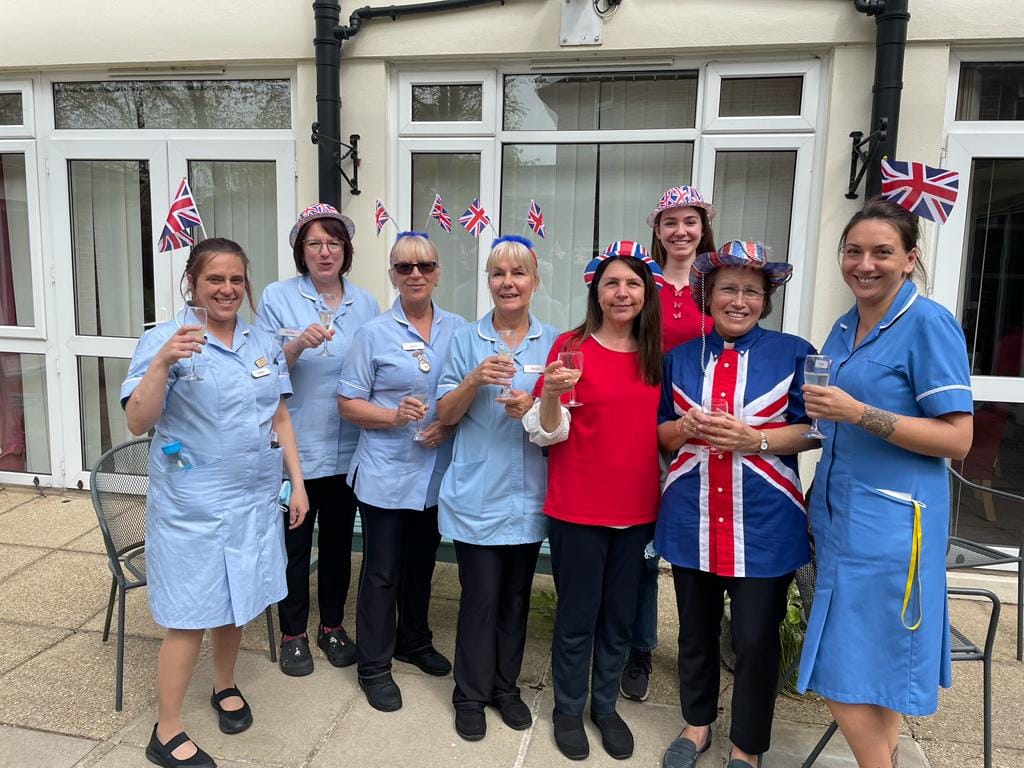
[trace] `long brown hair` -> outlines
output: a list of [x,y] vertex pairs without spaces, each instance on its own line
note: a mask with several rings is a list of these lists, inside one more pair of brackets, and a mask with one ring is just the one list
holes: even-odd
[[187,301],[191,301],[194,287],[208,261],[218,254],[227,253],[238,257],[244,265],[245,277],[245,289],[250,308],[256,312],[256,307],[250,278],[249,259],[242,247],[236,242],[226,238],[214,237],[200,241],[194,245],[189,254],[179,287],[182,297]]
[[571,347],[576,348],[600,329],[604,318],[598,299],[599,284],[609,265],[616,261],[622,261],[644,281],[644,303],[638,316],[633,320],[632,333],[638,344],[638,370],[643,381],[650,385],[658,386],[662,383],[663,355],[661,343],[661,310],[657,285],[649,268],[641,261],[632,257],[613,256],[600,263],[589,286],[587,301],[587,310],[584,322],[572,331]]
[[[702,227],[702,234],[696,250],[696,255],[713,252],[716,250],[712,228],[705,209],[695,206],[680,206],[684,207],[691,207],[698,213]],[[650,255],[663,269],[667,260],[667,254],[658,234],[661,216],[665,212],[661,210],[656,217],[653,230]]]
[[898,204],[879,196],[875,196],[867,200],[862,210],[854,214],[844,228],[841,235],[838,252],[841,261],[848,234],[853,227],[863,221],[871,219],[884,221],[896,231],[904,248],[909,253],[917,247],[918,253],[910,278],[922,289],[927,285],[927,275],[918,243],[920,239],[920,225],[918,216]]

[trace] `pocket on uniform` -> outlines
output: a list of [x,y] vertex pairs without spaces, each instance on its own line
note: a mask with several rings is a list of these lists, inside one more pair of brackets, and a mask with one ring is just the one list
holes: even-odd
[[898,490],[874,488],[851,478],[849,498],[847,547],[844,554],[849,557],[866,560],[893,559],[893,563],[900,563],[905,569],[911,550],[914,532],[914,501],[908,493]]
[[[485,458],[480,460],[467,462],[459,461],[452,461],[447,470],[452,476],[452,494],[458,496],[470,492],[476,479],[480,478],[484,471]],[[478,489],[482,487],[497,491],[496,486],[502,485],[500,475],[496,475],[483,486],[477,485]]]

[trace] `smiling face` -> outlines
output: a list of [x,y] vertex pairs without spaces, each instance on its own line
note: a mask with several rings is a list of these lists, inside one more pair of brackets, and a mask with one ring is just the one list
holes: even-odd
[[345,254],[344,244],[341,239],[329,233],[319,221],[313,221],[305,230],[302,235],[303,258],[308,273],[316,285],[335,284],[339,281],[339,275]]
[[627,265],[624,259],[617,259],[610,263],[601,276],[597,289],[597,300],[603,316],[603,324],[624,325],[631,324],[640,313],[645,301],[645,284],[643,278]]
[[488,285],[497,315],[504,317],[514,316],[528,310],[531,298],[538,286],[539,281],[524,262],[507,252],[489,259]]
[[898,231],[889,223],[880,219],[864,219],[856,224],[847,232],[841,256],[841,268],[844,279],[856,298],[859,306],[887,308],[904,282],[912,273],[918,257],[917,248],[907,250]]
[[763,271],[746,267],[733,266],[719,268],[715,274],[708,302],[710,313],[715,323],[715,329],[721,337],[727,341],[731,341],[749,332],[756,324],[762,313],[767,282]]
[[208,312],[208,324],[214,327],[233,324],[246,291],[247,278],[245,262],[236,254],[225,251],[213,255],[206,259],[191,285],[192,291],[192,302],[197,306],[206,308]]
[[687,262],[693,259],[704,232],[702,219],[696,208],[689,207],[667,209],[661,212],[656,223],[656,233],[665,251],[668,260]]
[[[403,237],[396,242],[391,251],[389,272],[392,285],[398,290],[404,306],[416,305],[428,303],[432,300],[432,294],[439,281],[440,271],[437,251],[429,241],[421,237]],[[396,263],[404,271],[406,264],[413,265],[425,264],[425,270],[433,266],[432,272],[425,274],[417,265],[408,275],[402,275],[395,267]]]

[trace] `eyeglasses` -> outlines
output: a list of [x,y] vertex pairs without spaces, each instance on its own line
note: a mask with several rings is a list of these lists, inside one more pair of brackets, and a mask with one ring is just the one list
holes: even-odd
[[408,276],[412,274],[414,268],[418,269],[421,275],[431,275],[437,268],[439,264],[435,261],[425,261],[421,262],[399,262],[391,265],[391,269],[401,276]]
[[320,252],[325,245],[331,254],[336,254],[342,251],[343,245],[342,243],[334,241],[328,241],[308,240],[303,242],[306,248],[314,252]]
[[730,299],[734,299],[740,296],[755,300],[762,299],[766,293],[764,290],[753,288],[743,288],[727,285],[725,286],[716,286],[714,290],[721,295]]

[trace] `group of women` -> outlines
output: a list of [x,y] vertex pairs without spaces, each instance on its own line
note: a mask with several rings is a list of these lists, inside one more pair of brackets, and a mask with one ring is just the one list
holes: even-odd
[[[147,542],[151,611],[166,631],[157,669],[158,719],[145,754],[164,767],[216,765],[183,731],[182,704],[205,628],[212,628],[214,676],[211,704],[225,733],[245,731],[254,717],[233,676],[242,626],[277,601],[282,629],[281,670],[291,676],[311,673],[309,567],[314,520],[319,520],[318,645],[333,666],[357,665],[359,685],[371,707],[392,712],[403,705],[391,668],[393,658],[440,677],[453,666],[434,646],[428,619],[431,575],[441,534],[454,540],[461,588],[454,666],[455,730],[469,742],[485,737],[489,705],[511,729],[526,729],[534,720],[518,689],[534,568],[546,535],[558,597],[552,649],[554,743],[571,760],[588,757],[585,705],[608,754],[621,760],[633,754],[633,733],[615,709],[618,696],[645,699],[656,630],[657,556],[671,563],[680,621],[678,671],[684,729],[663,754],[665,768],[693,768],[711,743],[719,693],[719,637],[725,593],[730,596],[735,664],[729,768],[758,767],[770,741],[779,654],[778,630],[794,571],[810,559],[807,516],[815,539],[819,578],[797,683],[824,696],[862,768],[894,764],[901,713],[929,714],[950,677],[943,563],[948,505],[943,459],[966,455],[972,438],[972,403],[963,333],[950,313],[920,294],[913,279],[921,270],[916,218],[896,205],[875,199],[849,221],[840,241],[840,269],[857,302],[837,323],[821,351],[832,358],[828,387],[803,382],[809,342],[759,326],[792,270],[757,243],[731,240],[716,250],[710,225],[716,210],[691,186],[668,189],[647,220],[653,231],[651,254],[638,241],[615,241],[586,265],[587,313],[579,327],[561,335],[529,312],[541,278],[531,242],[511,235],[495,240],[485,268],[493,308],[473,324],[437,306],[432,297],[441,274],[437,249],[425,233],[400,232],[390,253],[389,274],[398,296],[387,311],[345,277],[353,260],[353,222],[327,204],[303,210],[290,235],[298,276],[265,289],[254,328],[237,315],[244,297],[253,305],[246,255],[236,243],[215,237],[195,245],[182,280],[189,305],[208,309],[206,332],[183,314],[143,335],[120,394],[133,433],[154,429]],[[343,626],[355,508],[365,537],[352,641]],[[801,489],[795,454],[823,447],[808,506]],[[293,487],[283,522],[277,495],[283,475]],[[821,419],[824,441],[806,436],[809,420]],[[200,382],[186,377],[194,359]]]

